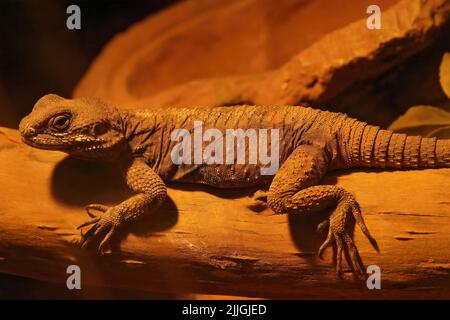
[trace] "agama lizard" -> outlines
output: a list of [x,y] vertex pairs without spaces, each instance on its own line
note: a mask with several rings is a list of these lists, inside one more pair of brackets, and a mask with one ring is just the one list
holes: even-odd
[[[220,188],[237,188],[263,185],[270,186],[267,192],[257,192],[255,202],[264,203],[276,213],[308,214],[334,208],[328,219],[320,225],[328,227],[328,235],[319,250],[320,258],[325,248],[332,246],[335,251],[337,273],[342,274],[342,251],[351,253],[349,264],[355,273],[363,273],[363,265],[351,235],[355,221],[377,251],[379,247],[365,225],[358,203],[352,194],[339,186],[319,184],[322,178],[331,170],[360,167],[397,168],[425,168],[450,167],[450,140],[440,140],[396,133],[359,121],[341,113],[336,113],[295,106],[240,106],[184,108],[150,108],[143,110],[128,110],[120,109],[94,98],[66,99],[50,93],[37,101],[30,115],[26,116],[20,123],[20,132],[25,143],[38,148],[63,151],[73,156],[86,159],[112,161],[119,163],[127,184],[137,194],[111,208],[100,204],[90,204],[85,208],[92,219],[78,227],[92,226],[82,237],[82,246],[97,242],[99,252],[103,252],[118,229],[145,216],[156,209],[166,198],[166,186],[164,181],[177,181],[204,184]],[[279,129],[279,162],[281,166],[275,176],[261,175],[261,164],[174,164],[171,152],[177,142],[171,139],[171,133],[178,128],[184,128],[191,132],[195,121],[202,121],[204,128],[215,128],[224,133],[228,128],[252,129]],[[101,212],[97,217],[92,210]]]

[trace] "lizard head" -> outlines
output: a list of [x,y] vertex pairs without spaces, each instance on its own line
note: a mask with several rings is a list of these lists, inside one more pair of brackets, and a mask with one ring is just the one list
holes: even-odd
[[66,99],[54,94],[48,94],[38,100],[30,114],[22,119],[19,126],[19,130],[23,141],[30,146],[42,149],[62,151],[81,158],[98,158],[114,156],[125,144],[122,121],[117,109],[95,98]]

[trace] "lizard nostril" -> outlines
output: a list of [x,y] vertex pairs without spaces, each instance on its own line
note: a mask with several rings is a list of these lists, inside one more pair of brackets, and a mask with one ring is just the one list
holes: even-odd
[[28,127],[24,129],[23,134],[26,137],[32,137],[36,135],[36,130],[32,127]]

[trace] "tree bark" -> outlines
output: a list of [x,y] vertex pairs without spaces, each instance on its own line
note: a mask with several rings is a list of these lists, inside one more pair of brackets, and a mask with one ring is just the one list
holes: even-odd
[[450,169],[406,171],[392,171],[342,172],[327,178],[323,183],[336,183],[354,193],[360,202],[366,223],[382,249],[380,255],[374,251],[358,229],[355,233],[355,240],[366,265],[378,265],[381,269],[381,290],[367,290],[365,280],[354,280],[350,272],[346,272],[344,281],[335,277],[329,252],[324,262],[316,258],[316,251],[325,237],[315,231],[318,222],[325,218],[325,214],[305,217],[301,216],[272,215],[270,209],[257,214],[245,207],[249,202],[247,197],[253,190],[217,190],[194,186],[174,185],[169,188],[169,200],[158,213],[127,229],[109,254],[98,257],[94,250],[82,250],[76,244],[79,234],[75,227],[89,218],[84,212],[83,206],[90,203],[114,204],[128,196],[129,192],[111,165],[87,163],[68,158],[62,153],[37,150],[22,144],[16,130],[0,128],[0,272],[64,284],[67,278],[66,267],[75,264],[81,267],[83,286],[102,286],[174,293],[196,293],[275,298],[449,298],[450,289],[450,191],[448,187]]

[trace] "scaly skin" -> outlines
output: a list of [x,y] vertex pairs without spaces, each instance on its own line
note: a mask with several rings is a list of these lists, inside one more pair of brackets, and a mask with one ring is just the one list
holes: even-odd
[[[450,167],[450,141],[431,138],[409,137],[403,134],[396,134],[348,117],[343,114],[292,106],[246,106],[203,108],[159,108],[136,111],[123,111],[96,99],[89,98],[69,100],[52,94],[43,97],[37,102],[31,114],[20,122],[20,131],[24,142],[38,148],[63,151],[80,158],[118,162],[122,168],[126,183],[137,194],[112,208],[98,204],[89,205],[86,209],[92,219],[78,228],[93,225],[82,238],[82,246],[98,242],[99,251],[103,252],[119,228],[156,210],[166,197],[166,188],[163,181],[177,181],[204,184],[221,188],[235,188],[270,184],[268,191],[260,191],[255,194],[252,209],[266,205],[277,213],[305,214],[335,208],[329,218],[318,226],[323,229],[328,225],[328,236],[319,250],[319,256],[329,245],[336,249],[336,271],[342,275],[342,251],[349,252],[349,266],[357,273],[364,273],[364,268],[351,235],[355,221],[377,251],[379,246],[366,227],[357,202],[354,196],[341,187],[330,185],[318,185],[328,171],[356,167],[405,168]],[[261,175],[261,164],[196,164],[174,165],[170,155],[177,142],[170,139],[174,129],[183,128],[193,132],[194,121],[203,121],[203,131],[214,127],[224,134],[227,129],[279,129],[279,162],[281,166],[275,176]],[[248,160],[251,145],[247,142],[245,152]],[[93,215],[92,210],[102,212],[97,216]]]

